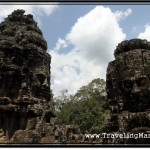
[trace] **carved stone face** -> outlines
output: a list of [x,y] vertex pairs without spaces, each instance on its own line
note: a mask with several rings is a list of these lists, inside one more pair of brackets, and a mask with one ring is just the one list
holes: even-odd
[[[149,104],[150,104],[149,100],[150,94],[150,89],[149,72],[149,57],[150,59],[149,51],[141,49],[136,49],[125,52],[117,56],[116,61],[115,59],[116,64],[115,64],[117,69],[116,80],[117,86],[120,91],[121,95],[123,99],[124,105],[124,110],[127,110],[131,112],[144,111],[147,109],[149,109]],[[119,93],[117,90],[116,93]]]
[[122,92],[124,95],[125,104],[126,108],[130,111],[145,111],[143,110],[148,109],[150,102],[149,103],[150,93],[150,82],[147,76],[143,74],[143,72],[138,71],[137,73],[135,70],[134,74],[132,71],[132,75],[127,71],[129,75],[127,76],[122,77],[122,82],[121,80],[122,86]]
[[41,99],[48,100],[46,101],[50,100],[50,56],[48,54],[44,53],[36,53],[34,57],[33,56],[34,61],[32,62],[34,62],[33,66],[34,66],[32,69],[33,75],[32,79],[31,92],[33,97]]
[[35,70],[33,77],[32,93],[35,97],[40,98],[42,98],[48,100],[50,97],[50,79],[48,71],[43,68],[42,70]]

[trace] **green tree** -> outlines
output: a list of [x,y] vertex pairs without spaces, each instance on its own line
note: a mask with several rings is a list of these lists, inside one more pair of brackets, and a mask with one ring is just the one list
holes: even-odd
[[97,133],[101,132],[103,125],[104,118],[107,113],[108,113],[106,101],[105,81],[102,79],[98,79],[100,78],[92,80],[88,85],[87,85],[80,88],[75,95],[62,95],[62,96],[55,99],[56,102],[61,101],[61,99],[62,99],[66,98],[67,99],[60,104],[59,102],[59,110],[57,110],[57,118],[60,124],[70,124],[79,125],[82,132],[83,133]]

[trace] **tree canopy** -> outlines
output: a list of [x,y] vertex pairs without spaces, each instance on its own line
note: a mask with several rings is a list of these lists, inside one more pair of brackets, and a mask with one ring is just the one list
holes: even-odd
[[83,86],[73,95],[68,95],[67,90],[63,90],[61,96],[55,98],[56,106],[57,118],[59,123],[62,124],[68,124],[79,125],[80,128],[82,133],[97,133],[101,132],[105,115],[109,112],[107,108],[106,97],[105,85],[105,81],[102,79],[93,79],[88,85]]

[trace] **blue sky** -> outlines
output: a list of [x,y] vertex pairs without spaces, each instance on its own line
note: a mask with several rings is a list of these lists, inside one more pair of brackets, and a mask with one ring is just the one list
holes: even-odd
[[67,89],[70,94],[74,93],[82,86],[87,84],[95,78],[101,78],[105,79],[108,62],[114,60],[113,53],[119,42],[133,38],[140,38],[150,40],[150,5],[128,5],[109,5],[111,4],[103,5],[99,4],[95,5],[51,5],[18,5],[15,4],[11,5],[0,5],[0,22],[9,14],[16,9],[25,9],[27,14],[32,13],[34,17],[43,33],[44,37],[48,44],[48,52],[52,56],[51,71],[51,87],[55,96],[60,95],[62,90]]
[[[46,17],[42,19],[45,23],[43,26],[42,30],[44,33],[46,39],[50,48],[54,46],[55,45],[58,38],[59,37],[64,37],[68,32],[77,20],[77,19],[86,14],[96,7],[98,5],[59,5],[59,7],[54,13],[49,16],[44,16]],[[106,5],[105,3],[104,7],[109,7],[113,12],[118,11],[124,11],[128,9],[128,8],[132,9],[132,15],[125,19],[122,19],[119,24],[120,26],[126,34],[127,35],[127,39],[134,38],[141,32],[144,31],[144,27],[149,21],[150,23],[150,15],[148,15],[150,12],[150,5]],[[53,35],[53,38],[50,37],[50,35]],[[137,29],[134,31],[133,27]],[[48,27],[51,30],[47,30]]]

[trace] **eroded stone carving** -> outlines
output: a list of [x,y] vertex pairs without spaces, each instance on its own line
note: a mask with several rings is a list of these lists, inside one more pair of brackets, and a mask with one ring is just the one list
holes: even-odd
[[41,31],[34,20],[32,15],[24,15],[25,11],[23,10],[15,10],[12,14],[7,17],[0,25],[0,143],[26,143],[30,144],[35,143],[48,144],[53,143],[57,144],[80,143],[84,143],[84,137],[78,130],[80,129],[77,127],[72,125],[68,125],[59,127],[55,121],[54,104],[52,98],[50,83],[50,70],[51,56],[46,52],[47,48],[47,44],[43,36]]
[[[41,31],[34,20],[32,15],[24,15],[25,11],[23,10],[16,10],[6,18],[0,25],[0,127],[3,132],[3,136],[7,139],[4,141],[15,143],[22,143],[20,142],[33,143],[39,142],[42,138],[47,136],[47,134],[52,134],[52,132],[48,132],[45,130],[51,130],[53,129],[51,120],[54,116],[54,109],[52,99],[52,94],[50,88],[50,70],[51,56],[46,52],[47,48],[47,44],[43,36]],[[18,141],[22,138],[17,138],[21,134],[23,136],[27,135],[31,137],[23,141]],[[38,140],[29,139],[37,136]]]
[[[133,40],[125,41],[121,42],[117,47],[114,54],[116,59],[108,64],[107,73],[106,87],[107,93],[107,97],[109,104],[111,112],[111,117],[110,122],[108,126],[108,132],[127,133],[141,133],[139,132],[149,133],[150,129],[150,120],[149,116],[150,110],[150,57],[150,44],[148,41],[139,39],[131,39]],[[130,144],[135,143],[149,143],[147,139],[121,139],[116,143],[126,143]]]

